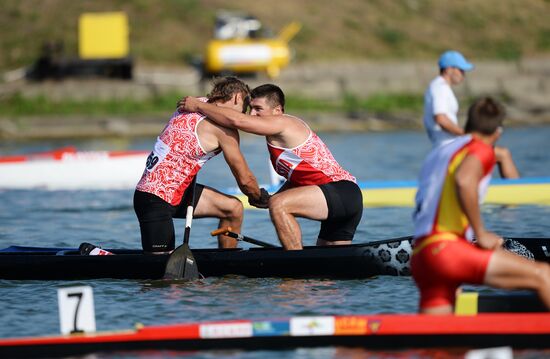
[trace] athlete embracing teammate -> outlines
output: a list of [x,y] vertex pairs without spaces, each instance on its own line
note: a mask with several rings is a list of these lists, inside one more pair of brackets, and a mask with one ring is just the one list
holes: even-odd
[[[158,137],[153,150],[147,160],[146,167],[136,189],[134,196],[134,208],[140,224],[143,251],[151,253],[164,253],[172,251],[175,246],[175,239],[173,218],[185,218],[188,206],[194,198],[194,214],[197,218],[212,217],[220,219],[220,227],[229,226],[239,232],[243,219],[243,205],[236,197],[225,195],[210,187],[199,184],[194,185],[196,176],[205,162],[222,152],[242,192],[248,196],[249,204],[266,209],[269,196],[265,190],[259,188],[255,177],[250,170],[239,148],[239,135],[236,130],[223,127],[214,123],[204,115],[196,112],[176,112]],[[197,100],[211,103],[215,107],[225,107],[237,112],[246,110],[249,90],[247,85],[235,77],[226,77],[217,80],[207,98]],[[218,245],[223,248],[236,247],[236,240],[221,234],[218,238]]]
[[273,167],[277,173],[286,178],[286,182],[280,190],[269,199],[269,211],[280,241],[285,249],[295,250],[303,248],[300,227],[295,217],[301,217],[321,221],[321,226],[316,245],[338,245],[351,243],[362,215],[362,195],[354,177],[340,166],[327,147],[302,119],[284,114],[285,97],[281,89],[273,84],[265,84],[251,90],[250,115],[231,109],[209,104],[192,97],[186,97],[177,104],[180,111],[199,112],[218,124],[230,128],[241,130],[266,137],[267,145]]

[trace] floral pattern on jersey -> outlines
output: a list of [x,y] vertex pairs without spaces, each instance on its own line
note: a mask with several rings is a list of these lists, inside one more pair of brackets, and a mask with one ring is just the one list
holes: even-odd
[[329,177],[334,181],[347,180],[355,182],[357,180],[353,176],[339,165],[328,148],[320,138],[313,132],[311,138],[303,145],[298,148],[294,151],[297,155],[301,157],[313,167],[319,170]]
[[155,164],[151,156],[155,157],[155,151],[152,152],[142,176],[136,188],[137,190],[154,194],[173,205],[179,204],[187,187],[205,162],[221,151],[205,153],[200,146],[195,130],[198,122],[204,117],[197,113],[175,113],[172,118],[157,139],[169,148],[164,157]]
[[[311,135],[305,143],[291,150],[279,148],[268,145],[276,171],[281,175],[290,180],[293,184],[301,185],[322,184],[344,180],[356,182],[355,177],[341,167],[335,159],[329,149],[324,143],[313,131]],[[302,160],[289,171],[288,165],[282,167],[281,163],[285,157],[290,160],[292,156],[288,152],[297,156]]]

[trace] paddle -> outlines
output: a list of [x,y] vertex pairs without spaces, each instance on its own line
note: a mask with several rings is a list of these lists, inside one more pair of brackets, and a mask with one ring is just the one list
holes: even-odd
[[232,228],[230,227],[226,227],[224,228],[220,228],[211,232],[211,236],[216,236],[221,234],[234,238],[238,240],[243,241],[254,244],[264,247],[277,248],[281,248],[277,246],[269,243],[254,239],[243,235],[239,233],[232,232]]
[[199,278],[198,268],[194,257],[188,245],[189,240],[195,202],[195,198],[196,176],[190,185],[190,189],[192,192],[190,202],[187,208],[185,228],[184,233],[183,244],[181,245],[172,252],[167,262],[163,279],[176,280],[182,279],[185,280],[194,280]]

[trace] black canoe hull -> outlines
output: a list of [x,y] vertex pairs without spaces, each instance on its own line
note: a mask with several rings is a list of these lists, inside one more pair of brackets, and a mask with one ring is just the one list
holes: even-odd
[[[379,275],[410,275],[411,237],[404,237],[369,243],[330,247],[306,247],[301,251],[285,251],[280,248],[222,249],[192,249],[200,272],[204,276],[240,275],[250,277],[326,278],[358,279]],[[168,255],[147,255],[138,250],[123,250],[109,249],[117,255],[101,256],[80,256],[75,249],[22,247],[10,247],[0,251],[0,279],[35,280],[70,280],[104,278],[127,279],[159,279],[163,277]],[[550,238],[513,238],[515,251],[537,260],[550,262]]]

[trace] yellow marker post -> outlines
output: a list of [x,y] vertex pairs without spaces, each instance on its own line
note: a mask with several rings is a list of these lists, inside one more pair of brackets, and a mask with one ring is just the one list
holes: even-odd
[[455,315],[467,316],[476,315],[478,314],[478,302],[479,294],[476,292],[467,292],[465,293],[460,293],[457,297],[455,305]]

